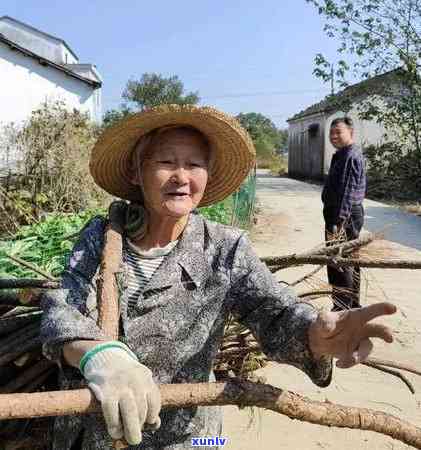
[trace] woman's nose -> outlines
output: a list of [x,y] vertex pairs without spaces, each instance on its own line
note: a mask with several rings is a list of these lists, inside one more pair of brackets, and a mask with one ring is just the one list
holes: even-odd
[[174,172],[171,178],[173,181],[174,182],[181,185],[182,184],[186,184],[188,181],[188,172],[185,168],[180,166]]

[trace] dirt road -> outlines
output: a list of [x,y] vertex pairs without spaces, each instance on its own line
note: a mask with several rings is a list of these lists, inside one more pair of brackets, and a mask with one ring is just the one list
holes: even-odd
[[[259,171],[257,192],[259,208],[258,222],[251,235],[259,256],[282,254],[309,249],[320,243],[323,238],[323,220],[321,212],[320,187],[290,179],[270,177],[266,171]],[[304,450],[337,449],[345,450],[364,449],[404,449],[409,447],[391,439],[371,432],[323,427],[295,421],[271,412],[255,409],[253,416],[248,409],[240,411],[235,407],[224,407],[224,434],[229,441],[225,448],[238,450],[265,449],[293,449]],[[417,393],[413,396],[404,384],[396,378],[361,365],[347,370],[335,369],[333,382],[328,388],[322,389],[312,384],[305,374],[290,366],[273,364],[261,370],[259,374],[265,376],[268,383],[291,390],[314,399],[330,401],[352,406],[365,407],[384,411],[421,425],[421,377],[407,374]],[[395,342],[389,346],[377,341],[374,356],[410,363],[421,369],[421,271],[372,269],[363,271],[362,302],[366,304],[386,300],[394,302],[398,307],[398,313],[384,321],[394,329]],[[381,203],[367,200],[365,204],[365,230],[382,232],[387,240],[386,245],[395,255],[421,259],[421,218]],[[299,268],[292,268],[279,273],[278,278],[287,281],[292,281],[311,270],[310,265]],[[328,298],[317,301],[318,308],[331,307]],[[325,269],[320,275],[319,284],[326,281]],[[308,290],[310,286],[299,286],[297,290]]]

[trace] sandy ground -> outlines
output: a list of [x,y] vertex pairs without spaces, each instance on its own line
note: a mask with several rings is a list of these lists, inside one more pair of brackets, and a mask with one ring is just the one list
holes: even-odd
[[[323,219],[321,214],[320,187],[286,178],[272,177],[260,170],[257,190],[259,210],[258,221],[251,236],[259,256],[278,255],[309,249],[319,244],[323,238]],[[286,417],[264,410],[240,410],[235,407],[224,407],[224,436],[228,437],[228,444],[224,447],[238,450],[265,449],[297,449],[301,450],[340,449],[399,449],[412,448],[390,438],[372,432],[324,427],[291,420]],[[305,374],[292,367],[274,363],[259,371],[269,383],[298,393],[313,399],[381,410],[401,417],[417,425],[421,425],[421,377],[407,373],[416,390],[416,394],[412,395],[406,386],[397,378],[361,365],[347,370],[335,369],[333,381],[329,387],[322,389],[312,384]],[[398,313],[384,320],[394,329],[395,341],[391,346],[377,341],[373,356],[409,363],[421,369],[421,271],[372,269],[364,271],[362,293],[362,302],[366,304],[386,300],[394,302],[398,307]],[[378,243],[379,248],[387,248],[394,256],[421,259],[421,217],[414,216],[379,202],[365,201],[365,229],[383,233],[384,240]],[[282,271],[278,276],[279,280],[293,281],[311,270],[311,265]],[[317,307],[329,309],[330,303],[328,299],[317,300]],[[318,284],[327,281],[324,269],[320,274]],[[300,285],[295,289],[305,291],[312,286]]]

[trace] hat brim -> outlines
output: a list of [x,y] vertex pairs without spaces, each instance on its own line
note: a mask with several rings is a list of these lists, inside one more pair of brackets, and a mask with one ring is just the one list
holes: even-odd
[[249,135],[236,119],[210,107],[198,107],[190,105],[163,105],[133,115],[104,131],[93,148],[90,161],[90,171],[96,183],[112,195],[131,201],[139,200],[139,188],[130,182],[127,175],[132,160],[131,155],[133,150],[141,137],[153,130],[161,127],[173,125],[188,126],[196,128],[206,136],[211,146],[213,162],[211,171],[204,195],[199,205],[201,207],[210,205],[222,200],[238,189],[255,163],[255,148]]

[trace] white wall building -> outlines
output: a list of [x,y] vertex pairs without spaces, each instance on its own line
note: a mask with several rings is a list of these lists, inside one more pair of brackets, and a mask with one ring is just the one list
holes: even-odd
[[[335,149],[330,142],[329,137],[330,126],[333,120],[339,117],[346,116],[351,117],[354,123],[355,141],[362,149],[370,145],[381,145],[387,141],[387,133],[393,130],[386,130],[384,126],[374,120],[362,120],[359,116],[360,106],[368,99],[374,102],[374,98],[387,92],[394,85],[397,92],[402,92],[394,70],[350,86],[333,96],[329,96],[320,102],[309,107],[288,119],[289,126],[288,143],[288,172],[290,176],[315,179],[322,179],[327,175]],[[347,111],[342,109],[346,103]]]
[[46,100],[52,101],[59,100],[63,101],[70,109],[74,108],[88,113],[93,121],[100,122],[102,114],[101,105],[101,91],[102,79],[94,65],[90,64],[80,64],[77,56],[64,41],[7,16],[2,16],[0,20],[0,123],[7,123],[11,122],[20,123],[29,117],[30,113]]

